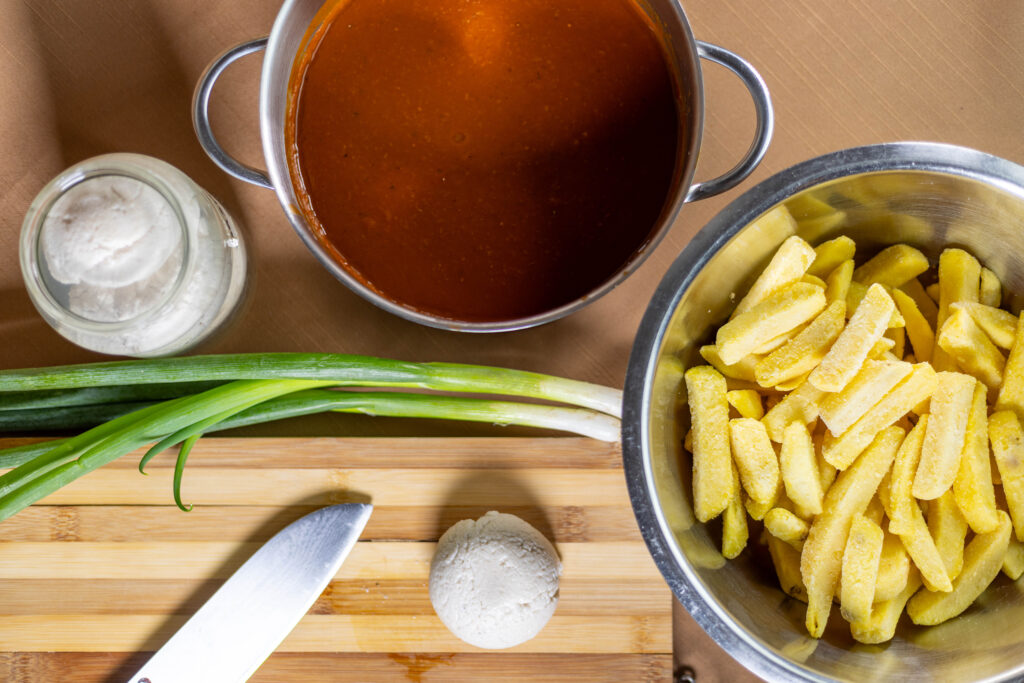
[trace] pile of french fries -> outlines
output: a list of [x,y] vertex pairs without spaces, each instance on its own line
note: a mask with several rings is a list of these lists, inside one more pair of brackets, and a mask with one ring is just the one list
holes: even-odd
[[722,554],[731,560],[742,552],[748,541],[748,517],[759,520],[782,590],[807,604],[806,631],[821,637],[835,601],[857,642],[879,643],[891,640],[904,609],[916,625],[935,625],[963,613],[1002,571],[1015,581],[1024,573],[1024,320],[1000,308],[1003,288],[997,277],[963,249],[946,249],[940,256],[936,278],[925,255],[904,244],[890,246],[857,267],[854,241],[844,236],[812,246],[795,235],[796,223],[783,207],[759,219],[785,222],[792,232],[716,334],[715,343],[699,349],[708,364],[689,368],[684,375],[692,426],[683,445],[692,454],[694,513],[702,523],[722,515]]

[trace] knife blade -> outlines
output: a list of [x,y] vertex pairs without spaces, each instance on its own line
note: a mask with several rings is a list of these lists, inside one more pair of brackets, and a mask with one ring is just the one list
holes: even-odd
[[129,683],[187,683],[246,681],[288,634],[309,609],[338,570],[361,534],[372,511],[371,504],[342,504],[322,508],[306,515],[279,532],[253,554],[153,656],[131,679]]

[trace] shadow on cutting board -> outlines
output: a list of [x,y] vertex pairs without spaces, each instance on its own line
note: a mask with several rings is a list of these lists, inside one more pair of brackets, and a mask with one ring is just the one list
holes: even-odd
[[227,578],[237,570],[255,551],[251,545],[266,543],[270,538],[300,517],[324,506],[342,503],[372,503],[372,496],[358,491],[330,492],[298,500],[283,508],[274,510],[238,547],[214,572],[214,577],[204,581],[176,607],[156,629],[145,640],[140,651],[129,655],[106,679],[108,683],[121,683],[140,669],[154,652],[164,645],[171,635],[221,587]]
[[[557,547],[556,535],[547,511],[528,486],[505,471],[494,471],[482,470],[468,475],[458,481],[446,494],[443,505],[439,511],[434,539],[438,539],[455,523],[464,519],[478,519],[491,510],[517,515],[532,525]],[[500,492],[500,499],[517,501],[515,505],[474,504],[484,494],[490,492]]]

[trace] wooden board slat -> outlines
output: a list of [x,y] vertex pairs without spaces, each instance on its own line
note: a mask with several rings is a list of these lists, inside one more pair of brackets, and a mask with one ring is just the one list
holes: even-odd
[[[49,579],[7,579],[0,582],[0,616],[51,614],[191,614],[223,584],[223,579],[81,579],[72,582]],[[333,580],[310,610],[312,614],[433,615],[426,580],[413,578],[390,579],[371,578]],[[613,613],[661,615],[671,596],[668,586],[646,581],[624,581],[612,578],[590,579],[572,579],[562,580],[558,614],[569,616],[581,616]],[[47,600],[40,601],[39,595],[47,595]]]
[[[299,517],[314,510],[317,506],[290,506],[286,508],[263,506],[234,506],[231,510],[231,524],[225,527],[223,510],[219,507],[197,507],[186,513],[161,506],[133,506],[128,516],[120,506],[49,506],[37,505],[0,524],[0,541],[102,541],[139,542],[157,538],[168,541],[199,541],[222,540],[262,542]],[[641,541],[631,509],[616,506],[501,506],[502,511],[519,516],[539,529],[554,542],[619,541]],[[407,506],[376,506],[363,536],[384,540],[429,540],[438,538],[443,531],[459,520],[480,517],[493,507],[489,505],[461,506],[418,506],[415,514],[411,514]]]
[[[433,654],[411,653],[274,653],[250,679],[250,683],[319,683],[345,680],[384,683],[462,683],[529,681],[533,683],[578,683],[582,681],[627,681],[631,683],[663,683],[671,677],[671,655],[578,654],[571,657],[556,654],[466,653]],[[70,652],[38,653],[0,654],[0,679],[7,681],[59,681],[73,671],[75,683],[101,683],[124,680],[140,668],[151,653],[92,653]]]
[[[617,469],[620,465],[621,453],[617,445],[576,437],[557,438],[557,449],[550,449],[551,439],[532,439],[499,437],[458,439],[458,448],[452,448],[453,438],[416,438],[416,449],[409,449],[409,438],[285,437],[240,439],[211,436],[198,442],[189,456],[189,468],[203,467],[286,468],[328,469],[338,467],[340,455],[346,469],[433,468],[487,469],[515,469],[553,466],[575,469]],[[135,468],[145,448],[105,466],[114,469]],[[150,463],[151,467],[173,467],[176,453],[172,450],[156,456]],[[5,447],[44,441],[31,438],[0,439]]]
[[[172,452],[155,458],[144,476],[137,472],[138,452],[91,474],[0,525],[0,680],[48,680],[50,672],[75,670],[77,680],[119,680],[128,676],[264,542],[290,522],[321,505],[348,500],[373,501],[376,509],[363,535],[332,582],[254,680],[291,681],[666,680],[671,670],[671,597],[636,528],[625,487],[617,447],[577,438],[448,439],[368,439],[208,438],[191,455],[182,493],[196,507],[187,514],[171,505]],[[551,622],[536,638],[508,651],[486,652],[459,641],[438,620],[428,599],[428,573],[437,538],[456,520],[478,517],[492,509],[518,514],[554,541],[564,566],[559,605]]]
[[[0,642],[10,651],[76,651],[121,652],[156,649],[184,624],[188,615],[133,614],[129,615],[9,615],[0,620]],[[481,651],[452,635],[435,615],[306,615],[276,650],[280,652],[421,652],[440,653]],[[505,652],[585,653],[596,654],[619,653],[666,653],[671,649],[671,615],[610,614],[581,616],[562,615],[557,612],[538,636]]]
[[[12,543],[5,546],[0,554],[0,579],[50,578],[71,580],[82,577],[129,580],[146,578],[169,579],[227,578],[261,546],[257,543],[205,542],[171,542],[154,541],[139,543]],[[561,543],[557,547],[565,575],[580,578],[615,578],[625,580],[652,580],[661,577],[641,542],[589,542],[585,543]],[[337,574],[337,578],[427,578],[436,542],[360,541],[355,546]]]
[[[576,470],[557,467],[482,471],[451,468],[309,469],[209,467],[186,471],[181,494],[186,504],[226,506],[259,504],[286,507],[298,505],[321,505],[372,500],[377,504],[387,506],[434,507],[452,505],[474,505],[515,506],[533,497],[550,506],[629,505],[622,473],[614,470]],[[148,477],[130,469],[101,469],[69,484],[41,501],[49,505],[143,505],[159,503],[171,504],[172,467],[147,468]]]

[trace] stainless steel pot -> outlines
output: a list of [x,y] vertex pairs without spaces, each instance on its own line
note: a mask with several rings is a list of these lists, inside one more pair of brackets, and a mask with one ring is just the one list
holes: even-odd
[[816,643],[803,628],[805,605],[782,594],[770,566],[749,549],[735,561],[726,562],[715,547],[721,535],[695,522],[692,512],[690,475],[680,445],[690,418],[680,392],[683,368],[703,363],[696,350],[729,315],[732,293],[743,294],[787,235],[750,223],[783,202],[801,219],[798,234],[813,243],[845,233],[857,241],[859,255],[895,242],[911,243],[936,261],[944,246],[965,247],[998,275],[1011,295],[1003,300],[1016,312],[1024,300],[1024,167],[965,147],[913,142],[869,146],[828,154],[783,171],[740,196],[699,232],[674,263],[656,291],[641,324],[630,361],[625,389],[623,448],[628,487],[639,526],[658,567],[682,604],[721,647],[756,674],[779,681],[870,680],[931,681],[1019,680],[1024,671],[1024,586],[1000,579],[961,617],[930,629],[902,623],[895,640],[885,646],[860,646],[851,640],[846,623],[834,612],[824,638]]
[[[680,116],[691,120],[682,129],[675,184],[650,241],[597,290],[556,309],[530,317],[497,322],[462,322],[432,315],[392,302],[367,287],[331,257],[312,233],[300,210],[289,174],[284,133],[289,79],[295,58],[305,49],[310,28],[324,0],[285,0],[268,37],[247,42],[228,50],[214,61],[200,79],[193,102],[193,120],[199,141],[215,163],[234,177],[274,190],[293,228],[325,268],[357,294],[388,311],[412,321],[444,329],[475,332],[507,331],[534,326],[565,316],[611,290],[636,269],[667,232],[683,203],[718,194],[738,184],[755,168],[767,150],[774,125],[768,89],[757,72],[743,59],[724,48],[694,40],[681,6],[674,0],[650,0],[645,4],[662,27],[669,45],[682,101],[692,109]],[[741,161],[732,169],[714,180],[691,184],[701,141],[704,99],[699,58],[712,60],[740,76],[753,98],[758,121],[754,141]],[[227,66],[243,56],[265,49],[260,87],[259,114],[266,172],[242,164],[225,151],[214,138],[208,119],[209,100],[216,80]]]

